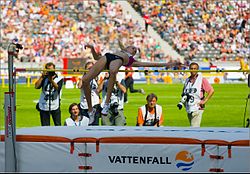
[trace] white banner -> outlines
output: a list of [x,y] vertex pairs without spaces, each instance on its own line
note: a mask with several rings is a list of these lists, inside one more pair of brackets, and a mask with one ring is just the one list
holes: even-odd
[[[86,127],[82,128],[78,127],[65,127],[40,127],[17,130],[17,141],[16,145],[17,169],[18,172],[115,172],[194,172],[250,172],[250,168],[249,161],[250,157],[249,134],[249,129],[245,128],[180,128],[162,127],[158,128],[132,127]],[[4,163],[4,137],[2,133],[0,144],[0,171],[5,172]]]
[[[95,154],[94,158],[89,158],[90,163],[93,167],[93,172],[103,172],[101,171],[110,172],[173,172],[209,172],[210,164],[205,156],[201,156],[201,145],[186,145],[174,144],[170,145],[136,144],[105,144],[100,146],[100,152]],[[216,147],[213,148],[216,149]]]

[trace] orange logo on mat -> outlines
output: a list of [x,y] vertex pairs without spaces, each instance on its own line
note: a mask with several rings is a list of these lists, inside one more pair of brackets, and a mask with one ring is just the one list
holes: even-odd
[[180,151],[180,152],[176,154],[176,158],[175,159],[177,163],[176,164],[177,168],[179,168],[184,171],[187,171],[191,169],[194,163],[194,157],[190,152],[186,151]]

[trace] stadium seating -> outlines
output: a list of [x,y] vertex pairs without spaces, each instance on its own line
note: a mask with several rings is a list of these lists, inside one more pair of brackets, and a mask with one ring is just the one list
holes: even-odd
[[[249,19],[249,13],[246,9],[250,7],[247,1],[234,1],[234,0],[222,2],[212,1],[202,1],[206,3],[199,1],[154,1],[152,2],[148,1],[128,0],[131,4],[139,13],[143,15],[143,12],[147,12],[153,20],[152,25],[157,32],[160,27],[165,28],[165,30],[159,32],[160,35],[182,55],[187,59],[190,59],[196,61],[202,60],[206,58],[213,61],[221,58],[221,54],[222,43],[218,43],[216,48],[214,45],[218,36],[220,31],[231,31],[236,29],[238,33],[234,36],[224,34],[224,40],[226,47],[230,47],[232,42],[239,42],[238,37],[242,36],[242,42],[240,44],[243,48],[243,57],[249,57],[249,33],[249,22],[246,24]],[[204,45],[204,51],[199,51],[192,57],[189,56],[191,43],[195,43],[197,48],[198,42],[190,37],[193,28],[198,33],[200,33],[201,41]],[[177,43],[182,43],[182,39],[179,39],[184,32],[190,33],[188,40],[189,44],[187,49],[180,50]],[[235,49],[232,54],[228,53],[225,55],[227,60],[236,60],[240,53],[240,49]],[[201,24],[208,25],[204,19],[204,15],[209,15],[211,28],[205,27],[206,31],[201,30]],[[212,42],[208,42],[205,38],[205,35],[212,38]],[[154,9],[158,7],[158,12],[155,16]],[[210,32],[215,29],[214,33]],[[165,15],[165,19],[161,17]],[[222,25],[220,21],[224,21]],[[175,41],[176,37],[178,41]],[[185,29],[180,29],[180,27]]]
[[[15,61],[26,62],[33,62],[42,63],[53,60],[56,63],[62,63],[62,59],[66,57],[70,58],[83,57],[87,54],[83,46],[86,42],[96,45],[96,49],[104,54],[107,51],[113,51],[118,48],[117,44],[118,32],[124,37],[124,44],[133,43],[140,48],[141,52],[139,58],[146,61],[151,61],[152,53],[156,52],[157,48],[156,42],[145,33],[144,26],[139,26],[133,19],[130,27],[121,8],[116,2],[105,2],[102,6],[96,1],[85,1],[76,0],[72,1],[37,1],[33,2],[16,1],[15,4],[8,1],[1,1],[1,7],[3,10],[2,16],[1,45],[1,51],[6,50],[11,37],[17,36],[21,43],[25,44],[26,52],[23,50],[19,56],[24,58]],[[249,25],[249,14],[246,9],[250,7],[245,0],[238,2],[233,0],[224,2],[208,1],[204,4],[200,1],[172,1],[168,0],[164,1],[149,1],[127,0],[142,17],[147,11],[153,20],[152,26],[159,34],[164,39],[181,55],[187,60],[201,61],[234,60],[238,60],[239,56],[247,58],[249,54]],[[165,55],[161,49],[155,61],[165,61],[169,55]],[[221,31],[223,34],[224,43],[217,42]],[[234,41],[236,47],[232,51],[228,51]],[[7,58],[1,54],[1,62],[7,62]],[[222,47],[226,47],[226,52],[222,53]],[[206,23],[207,19],[211,19],[210,23]],[[136,36],[136,32],[141,34]]]
[[[76,0],[74,1],[40,1],[30,2],[18,1],[14,4],[8,4],[10,1],[5,1],[1,3],[1,7],[4,11],[3,16],[3,24],[1,48],[2,50],[6,50],[9,42],[13,36],[18,37],[20,43],[24,44],[26,52],[21,51],[19,55],[20,59],[15,61],[44,63],[48,61],[52,61],[55,63],[62,63],[62,59],[66,57],[69,58],[86,57],[86,51],[83,46],[85,43],[94,44],[96,47],[97,51],[104,53],[108,51],[113,51],[118,48],[117,40],[118,36],[117,33],[120,33],[124,39],[123,41],[126,45],[133,42],[141,51],[141,56],[138,57],[145,60],[148,58],[143,53],[149,50],[155,52],[157,48],[155,42],[150,43],[150,39],[147,35],[143,35],[142,27],[138,26],[134,20],[130,27],[123,15],[121,7],[116,2],[105,2],[104,9],[105,13],[100,14],[101,8],[97,1],[84,1]],[[23,28],[17,26],[24,25],[23,21],[26,21],[27,27]],[[6,56],[1,58],[4,62],[8,62]],[[160,51],[159,55],[163,55],[163,51]],[[12,26],[15,30],[9,30]],[[19,13],[23,15],[15,15]],[[8,21],[14,21],[12,23]],[[135,34],[140,33],[140,35]]]

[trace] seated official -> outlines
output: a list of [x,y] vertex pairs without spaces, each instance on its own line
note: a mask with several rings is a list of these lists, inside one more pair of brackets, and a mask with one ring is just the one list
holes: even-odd
[[146,96],[147,104],[142,106],[138,109],[137,126],[153,126],[158,127],[163,125],[163,121],[162,106],[161,106],[155,103],[157,103],[157,97],[155,94],[152,93],[147,96],[147,98]]
[[89,118],[85,116],[81,115],[80,116],[80,112],[79,105],[76,103],[72,103],[69,107],[69,113],[71,114],[70,117],[66,119],[64,125],[67,126],[88,126],[89,122]]

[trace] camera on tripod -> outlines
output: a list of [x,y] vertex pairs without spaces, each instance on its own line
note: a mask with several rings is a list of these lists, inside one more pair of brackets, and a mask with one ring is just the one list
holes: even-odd
[[187,94],[183,94],[181,99],[179,103],[178,102],[177,106],[179,109],[180,111],[182,108],[188,100],[189,99],[189,95]]

